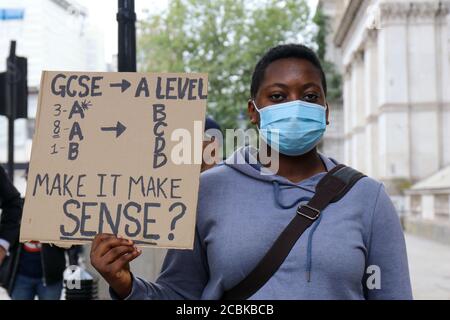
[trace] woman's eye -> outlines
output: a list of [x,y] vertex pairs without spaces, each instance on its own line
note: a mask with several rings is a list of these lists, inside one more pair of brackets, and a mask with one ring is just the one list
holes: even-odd
[[273,101],[278,102],[283,100],[284,98],[285,97],[281,94],[272,94],[272,96],[271,94],[269,98],[272,100],[270,101]]
[[318,100],[319,96],[315,94],[308,94],[304,96],[303,100],[309,102],[316,102]]

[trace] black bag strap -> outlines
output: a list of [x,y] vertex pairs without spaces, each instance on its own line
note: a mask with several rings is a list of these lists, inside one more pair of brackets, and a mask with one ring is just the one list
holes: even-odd
[[297,241],[306,229],[313,224],[323,210],[331,203],[340,200],[352,187],[358,180],[365,176],[356,170],[341,164],[339,164],[332,169],[321,179],[317,185],[315,194],[308,203],[299,206],[294,217],[256,267],[239,283],[234,287],[224,293],[222,299],[227,300],[242,300],[247,299],[255,293],[272,277],[282,264]]

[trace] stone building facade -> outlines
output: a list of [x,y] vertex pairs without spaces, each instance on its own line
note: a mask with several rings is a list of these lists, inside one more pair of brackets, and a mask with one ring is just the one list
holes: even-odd
[[334,6],[334,15],[330,17],[334,22],[333,43],[329,45],[338,52],[343,78],[343,92],[344,158],[346,163],[384,182],[392,195],[399,194],[409,186],[443,169],[450,164],[450,69],[450,20],[449,16],[450,0],[350,0],[346,1],[320,0],[319,6]]

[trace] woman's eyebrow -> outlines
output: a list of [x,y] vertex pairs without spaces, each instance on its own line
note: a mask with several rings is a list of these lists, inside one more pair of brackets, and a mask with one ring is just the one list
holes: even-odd
[[[262,88],[267,90],[273,87],[280,87],[286,89],[290,88],[288,87],[290,86],[284,83],[270,83]],[[314,87],[319,90],[321,90],[321,86],[319,85],[315,82],[308,82],[308,83],[301,85],[301,89],[304,90]]]
[[308,83],[307,83],[301,86],[302,89],[305,90],[309,88],[314,87],[320,90],[321,90],[321,86],[314,82],[310,82]]
[[264,89],[268,89],[272,87],[277,87],[288,88],[288,85],[287,85],[283,83],[274,83],[264,86]]

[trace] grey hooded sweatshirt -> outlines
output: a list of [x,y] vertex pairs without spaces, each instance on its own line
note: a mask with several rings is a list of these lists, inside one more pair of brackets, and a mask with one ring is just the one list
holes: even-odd
[[[315,194],[315,187],[326,172],[317,174],[298,183],[294,183],[279,175],[261,175],[261,166],[249,160],[249,148],[241,148],[222,164],[205,172],[201,176],[197,214],[196,233],[193,250],[168,250],[159,278],[153,283],[134,276],[132,292],[126,299],[220,299],[225,291],[237,284],[255,267],[294,216],[299,203],[308,201]],[[404,236],[394,207],[382,184],[368,177],[364,177],[339,201],[331,204],[323,211],[319,219],[303,233],[282,265],[267,283],[249,299],[412,299]],[[328,171],[336,165],[335,161],[320,155]],[[111,297],[117,298],[111,289]]]

